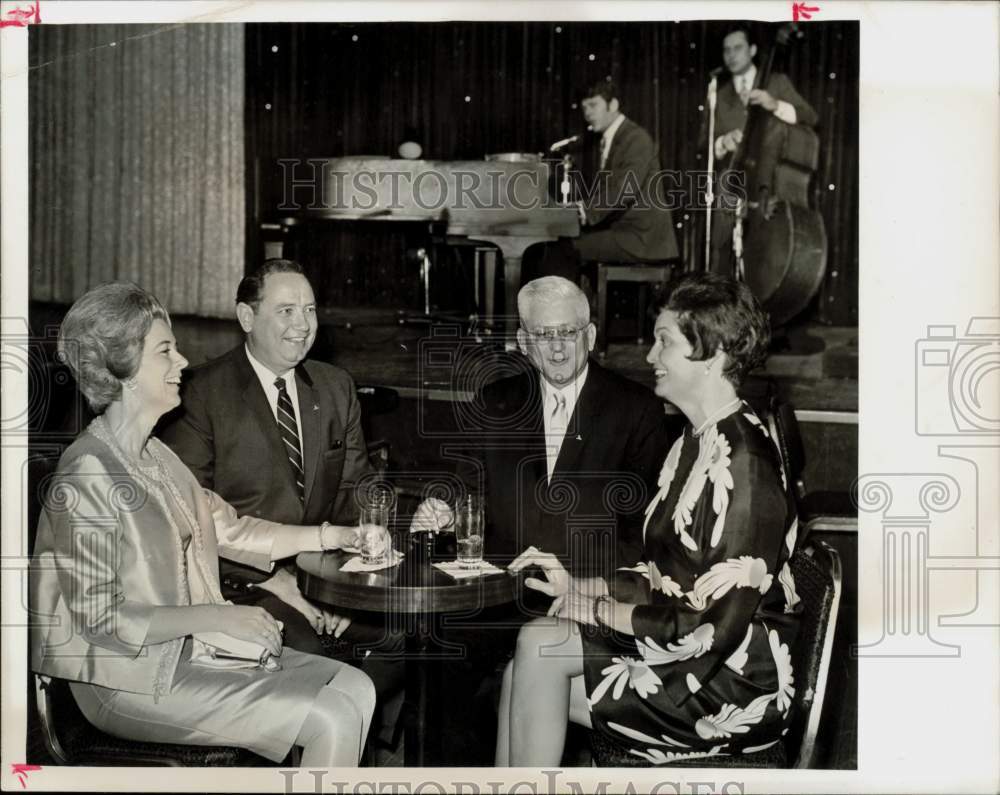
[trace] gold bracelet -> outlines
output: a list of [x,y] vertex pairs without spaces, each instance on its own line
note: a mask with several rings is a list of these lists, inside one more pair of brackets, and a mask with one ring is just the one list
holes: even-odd
[[600,615],[600,608],[601,604],[606,603],[611,604],[613,601],[609,594],[602,594],[595,598],[593,606],[593,615],[596,625],[599,626],[606,623],[601,620]]

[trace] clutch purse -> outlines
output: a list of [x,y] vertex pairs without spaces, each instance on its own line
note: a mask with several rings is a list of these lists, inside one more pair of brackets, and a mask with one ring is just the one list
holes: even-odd
[[280,662],[261,644],[239,639],[222,632],[203,632],[193,634],[191,663],[201,666],[224,669],[253,669],[258,668],[268,671],[276,671],[281,669]]

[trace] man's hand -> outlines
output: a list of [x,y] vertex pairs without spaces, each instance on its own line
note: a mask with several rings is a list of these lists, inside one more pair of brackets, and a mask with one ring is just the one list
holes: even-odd
[[748,101],[750,105],[757,105],[762,107],[769,112],[773,112],[778,108],[777,100],[765,90],[761,89],[754,89],[749,94]]
[[336,639],[340,637],[352,623],[352,619],[348,616],[342,616],[331,612],[323,608],[316,608],[322,615],[318,622],[318,626],[314,626],[318,634],[333,634]]
[[317,634],[327,633],[339,638],[351,623],[351,618],[344,616],[339,616],[324,609],[313,605],[303,597],[291,572],[282,567],[273,577],[256,586],[272,593],[304,616]]
[[423,501],[418,507],[414,514],[410,527],[410,532],[435,532],[453,529],[454,521],[454,515],[450,506],[441,499],[432,497]]
[[731,153],[735,151],[742,140],[742,129],[734,129],[722,136],[722,147],[726,153]]

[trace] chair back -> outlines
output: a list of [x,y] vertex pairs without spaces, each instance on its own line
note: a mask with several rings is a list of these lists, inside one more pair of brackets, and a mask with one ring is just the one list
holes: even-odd
[[[33,676],[35,692],[35,702],[40,730],[45,747],[50,756],[60,765],[72,765],[71,756],[64,748],[56,730],[54,715],[57,710],[55,701],[61,701],[68,712],[75,711],[80,718],[79,710],[71,696],[67,699],[69,689],[64,681],[35,673]],[[66,704],[67,700],[73,704]]]
[[830,666],[842,588],[841,562],[838,553],[829,545],[818,541],[797,550],[790,560],[790,566],[795,582],[796,591],[803,604],[803,613],[792,657],[796,664],[794,705],[792,725],[786,738],[789,759],[794,759],[795,768],[813,768],[815,761],[815,747]]
[[805,453],[799,425],[792,404],[771,396],[767,413],[769,430],[776,441],[790,482],[795,483],[797,489],[801,489],[803,472],[805,467]]

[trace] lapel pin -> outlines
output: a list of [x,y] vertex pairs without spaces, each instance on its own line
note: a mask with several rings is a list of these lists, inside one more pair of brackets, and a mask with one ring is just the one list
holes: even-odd
[[320,407],[319,404],[313,404],[313,411],[318,411]]
[[582,436],[579,434],[577,434],[575,438],[577,442],[578,441],[583,441]]

